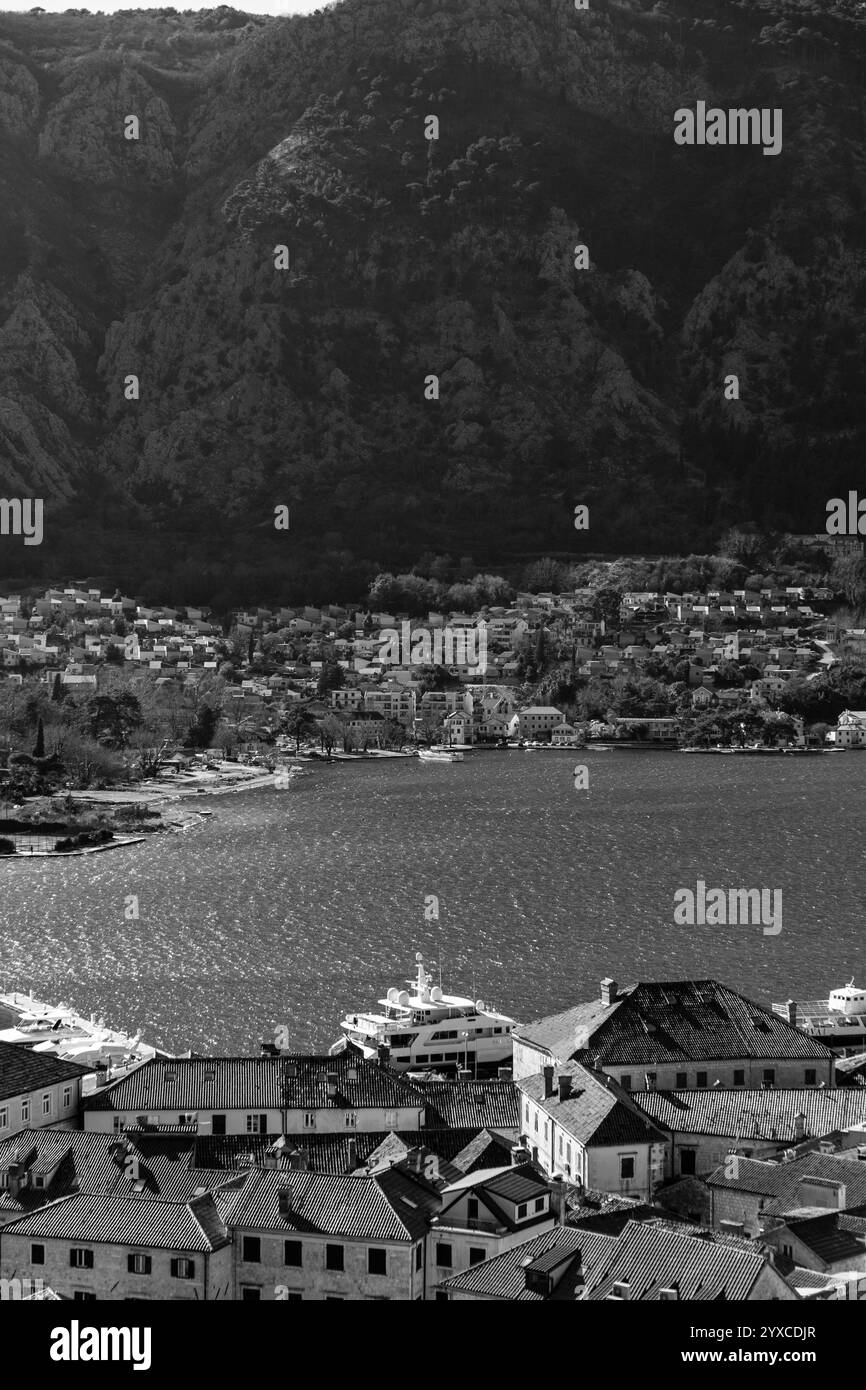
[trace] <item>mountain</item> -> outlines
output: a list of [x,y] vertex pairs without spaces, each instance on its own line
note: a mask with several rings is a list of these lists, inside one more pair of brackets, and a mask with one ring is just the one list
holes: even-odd
[[[45,498],[45,540],[40,550],[0,536],[0,581],[97,570],[132,586],[197,601],[357,596],[375,570],[406,568],[445,554],[499,571],[543,553],[706,551],[732,522],[812,532],[824,529],[826,499],[855,487],[866,422],[864,155],[865,7],[852,0],[595,0],[582,12],[570,0],[349,0],[311,16],[276,20],[219,10],[0,14],[0,491]],[[784,147],[677,145],[674,112],[698,104],[782,110]],[[574,530],[576,504],[589,505],[590,531]],[[289,507],[289,530],[274,529],[277,506]],[[739,400],[725,398],[725,377],[739,377]],[[587,246],[589,268],[575,269],[576,246]]]

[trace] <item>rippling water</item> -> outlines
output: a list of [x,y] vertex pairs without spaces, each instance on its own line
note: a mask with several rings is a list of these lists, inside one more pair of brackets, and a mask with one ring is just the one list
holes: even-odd
[[[297,1047],[322,1049],[337,1036],[336,1023],[349,1007],[367,1006],[411,972],[416,949],[438,961],[441,935],[445,988],[473,993],[526,1021],[594,995],[599,979],[715,977],[760,1000],[817,997],[866,969],[860,875],[866,754],[797,759],[714,757],[617,752],[475,753],[462,765],[430,765],[412,760],[312,767],[285,792],[270,788],[208,800],[216,815],[189,834],[155,836],[142,846],[64,861],[0,862],[0,983],[96,1013],[172,1051],[254,1051],[284,1023]],[[760,927],[685,927],[673,925],[673,894],[703,878],[709,887],[782,888],[785,920],[781,936],[765,938]],[[581,760],[590,768],[590,790],[574,790],[573,767]],[[424,921],[424,900],[439,898],[440,923]],[[125,900],[138,895],[140,919],[125,921]]]

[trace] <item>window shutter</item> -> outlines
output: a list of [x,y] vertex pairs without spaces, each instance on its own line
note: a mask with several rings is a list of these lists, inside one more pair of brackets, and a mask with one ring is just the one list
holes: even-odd
[[177,1258],[172,1258],[170,1262],[170,1268],[172,1277],[178,1277],[179,1262]]

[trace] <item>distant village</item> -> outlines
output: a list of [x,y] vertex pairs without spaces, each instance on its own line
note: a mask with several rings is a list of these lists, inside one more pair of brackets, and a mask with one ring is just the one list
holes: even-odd
[[[144,742],[167,762],[204,746],[229,757],[254,758],[276,742],[347,752],[431,744],[465,747],[534,743],[573,748],[596,739],[675,746],[866,747],[866,628],[845,625],[833,615],[839,596],[828,586],[767,587],[675,593],[625,591],[602,603],[588,602],[586,592],[517,592],[511,603],[421,616],[337,604],[240,610],[225,625],[202,608],[151,606],[117,592],[74,586],[48,590],[39,598],[0,597],[0,757],[28,756],[30,733],[15,740],[14,685],[38,691],[29,708],[45,720],[44,756],[51,753],[51,729],[63,700],[73,709],[126,697],[128,720],[94,721],[84,732],[120,754]],[[451,664],[411,664],[414,639],[443,633],[470,638],[464,652],[484,650],[484,663],[462,658],[459,639]],[[127,756],[99,769],[104,777],[134,775],[133,762]],[[199,731],[189,734],[203,703],[208,713]],[[393,634],[402,630],[412,641],[395,645]],[[158,712],[171,704],[175,714],[165,722]],[[848,684],[832,685],[838,673],[849,673]],[[146,710],[141,691],[152,695]]]

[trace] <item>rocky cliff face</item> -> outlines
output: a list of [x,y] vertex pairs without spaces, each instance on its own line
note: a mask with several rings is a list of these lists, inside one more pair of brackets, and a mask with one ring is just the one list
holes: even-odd
[[[649,551],[705,547],[734,519],[821,530],[826,497],[850,487],[864,426],[863,21],[855,4],[599,1],[582,13],[568,0],[346,0],[341,6],[297,20],[253,21],[236,13],[0,16],[0,489],[47,498],[45,553],[21,555],[3,541],[0,575],[21,565],[121,568],[130,582],[182,586],[194,597],[354,591],[374,564],[392,568],[443,551],[502,568],[512,557],[616,548]],[[674,111],[697,103],[783,109],[784,149],[680,147],[673,140]],[[576,502],[590,505],[590,533],[577,537],[571,520]],[[274,533],[273,507],[290,505],[291,532]],[[739,377],[739,400],[724,399],[729,375]],[[275,268],[276,246],[287,247],[288,269]],[[575,268],[579,245],[588,247],[589,269]],[[424,138],[435,115],[439,139]]]

